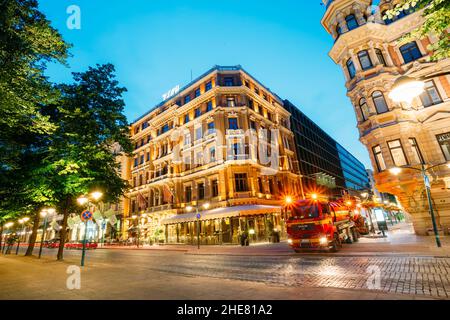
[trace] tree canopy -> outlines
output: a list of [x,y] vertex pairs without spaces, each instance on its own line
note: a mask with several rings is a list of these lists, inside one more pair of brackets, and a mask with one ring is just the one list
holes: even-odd
[[396,16],[397,16],[403,11],[407,11],[412,9],[417,10],[423,9],[424,22],[422,25],[406,35],[400,41],[404,43],[417,39],[421,39],[431,34],[437,38],[437,41],[429,45],[427,49],[433,51],[431,58],[434,60],[438,60],[450,57],[450,36],[449,32],[450,24],[450,0],[402,0],[395,8],[387,11],[384,19],[391,19]]

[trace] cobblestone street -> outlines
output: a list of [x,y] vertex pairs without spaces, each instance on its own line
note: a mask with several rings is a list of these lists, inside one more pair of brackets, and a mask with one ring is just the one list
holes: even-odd
[[[158,298],[158,292],[166,292],[168,297],[179,298],[185,284],[186,292],[192,292],[192,284],[185,283],[192,280],[195,285],[203,284],[203,288],[194,295],[190,294],[187,298],[194,299],[204,291],[206,298],[240,297],[249,299],[268,298],[263,292],[270,288],[271,299],[298,299],[321,298],[320,292],[323,290],[324,297],[331,297],[329,290],[339,290],[339,294],[333,298],[346,297],[351,299],[388,297],[408,299],[413,298],[427,298],[448,299],[450,292],[450,258],[445,257],[379,256],[340,256],[318,255],[264,256],[195,254],[180,252],[141,250],[116,250],[88,251],[87,267],[83,268],[83,288],[75,295],[80,298],[111,298],[107,292],[113,292],[119,297],[146,298]],[[0,274],[1,298],[13,298],[21,292],[31,293],[27,288],[45,289],[50,298],[54,298],[54,282],[60,277],[58,291],[72,298],[73,293],[64,288],[66,273],[64,266],[72,264],[79,265],[80,251],[66,251],[64,264],[53,260],[54,250],[45,250],[46,259],[42,261],[32,258],[9,256],[0,256]],[[264,285],[265,289],[258,293],[248,294],[245,290],[237,294],[235,290],[249,287]],[[220,287],[225,278],[229,286],[224,286],[219,292],[225,296],[217,296],[217,291],[211,293],[208,289],[213,284]],[[39,272],[40,279],[35,283],[23,283],[33,280],[34,272]],[[15,267],[16,263],[26,263],[27,267],[23,266],[24,271],[19,271],[21,267]],[[289,295],[294,289],[295,295]],[[311,292],[317,293],[311,297]],[[153,295],[148,296],[150,290]]]

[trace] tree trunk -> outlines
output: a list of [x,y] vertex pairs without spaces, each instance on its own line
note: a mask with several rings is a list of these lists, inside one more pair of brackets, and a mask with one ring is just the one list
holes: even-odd
[[4,222],[0,223],[0,254],[2,249],[2,245],[3,229],[3,223]]
[[[33,223],[32,233],[29,240],[29,245],[26,252],[25,256],[32,256],[35,245],[36,240],[37,236],[37,232],[39,228],[40,218],[40,212],[39,208],[38,208],[35,213],[35,215]],[[43,235],[45,232],[45,230],[43,230]]]
[[62,227],[60,233],[60,242],[57,255],[57,260],[61,261],[63,258],[64,246],[66,241],[67,231],[67,223],[69,212],[69,205],[70,199],[67,199],[65,204],[64,204],[62,209],[63,217]]

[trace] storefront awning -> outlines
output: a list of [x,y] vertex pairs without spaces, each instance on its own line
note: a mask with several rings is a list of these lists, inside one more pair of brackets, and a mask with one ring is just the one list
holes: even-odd
[[[246,205],[242,206],[238,206],[217,208],[208,210],[201,211],[199,212],[201,216],[200,220],[210,220],[222,218],[227,218],[241,216],[245,216],[257,214],[264,214],[269,213],[280,212],[281,208],[280,206],[264,205]],[[174,224],[178,223],[196,221],[196,212],[190,212],[192,213],[180,214],[176,215],[172,217],[164,219],[160,222],[163,224]]]

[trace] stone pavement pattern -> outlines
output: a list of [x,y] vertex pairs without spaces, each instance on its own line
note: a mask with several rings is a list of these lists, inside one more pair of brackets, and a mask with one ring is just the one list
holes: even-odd
[[[450,292],[450,258],[424,257],[365,256],[351,257],[338,257],[314,255],[294,256],[253,256],[197,255],[180,252],[169,252],[145,250],[97,250],[88,252],[87,265],[82,272],[82,290],[68,290],[65,286],[67,265],[79,265],[80,251],[67,251],[64,263],[53,261],[56,250],[46,250],[44,261],[33,258],[0,255],[0,299],[26,298],[31,299],[181,299],[368,299],[393,298],[397,299],[426,298],[448,299]],[[367,281],[372,274],[367,271],[369,267],[379,268],[381,277],[379,290],[368,290]]]

